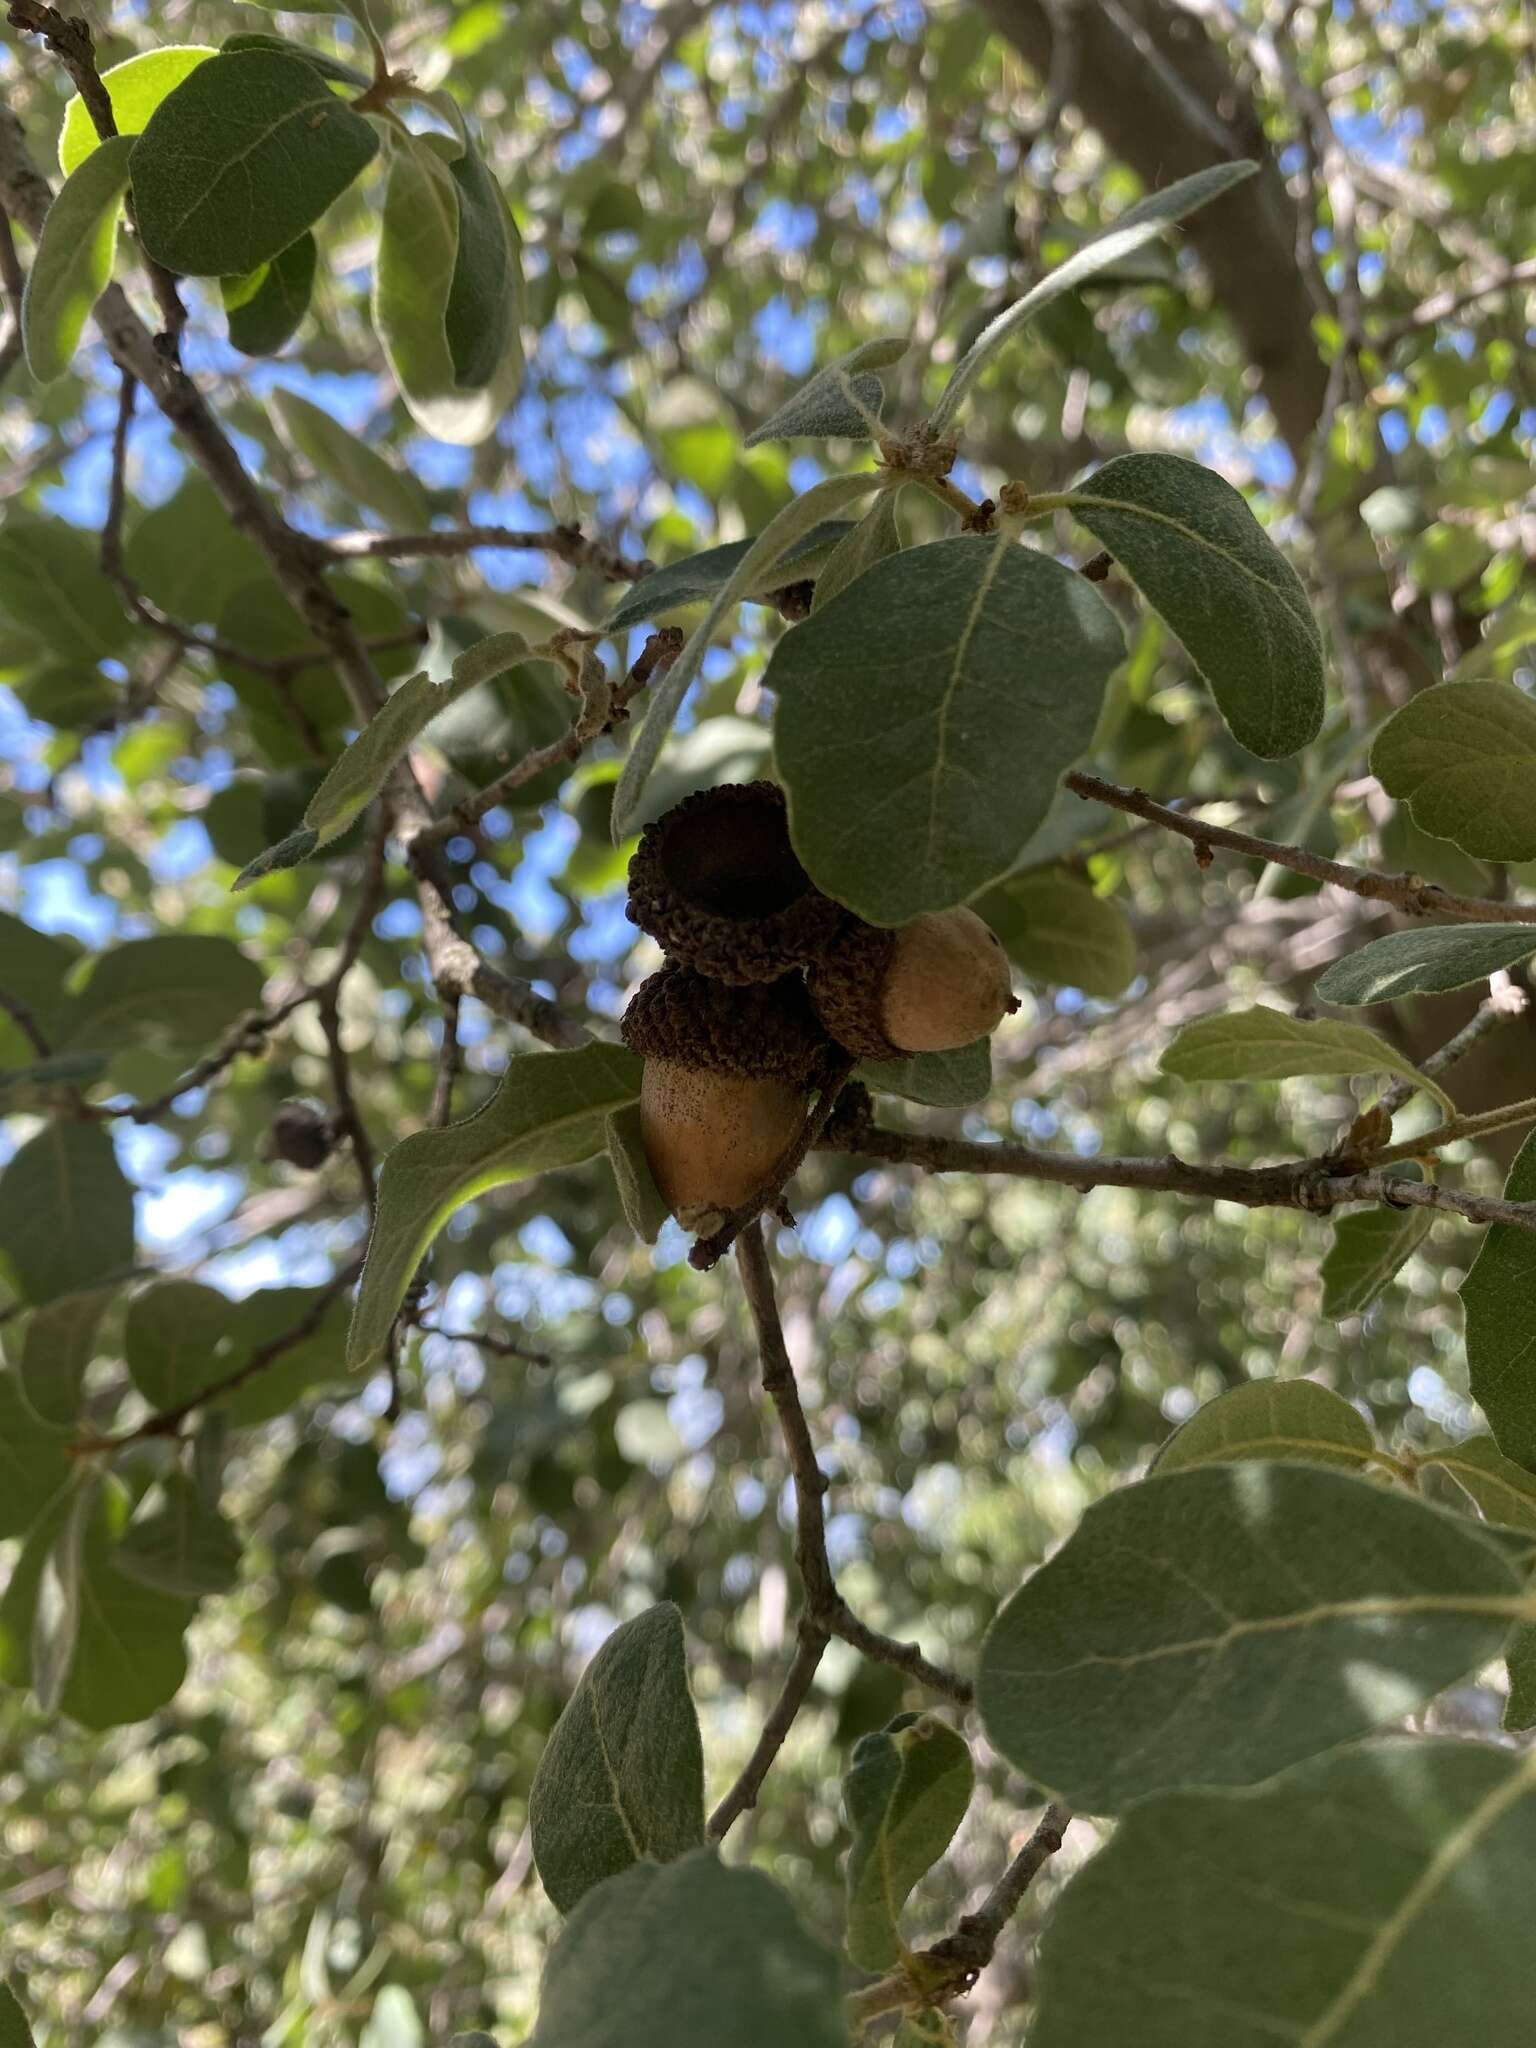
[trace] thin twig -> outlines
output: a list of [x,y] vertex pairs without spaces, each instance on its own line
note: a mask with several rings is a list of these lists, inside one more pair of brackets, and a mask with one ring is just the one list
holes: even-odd
[[14,1021],[40,1059],[51,1058],[51,1045],[28,1004],[0,988],[0,1009]]
[[1372,1165],[1380,1166],[1407,1159],[1416,1159],[1441,1150],[1453,1143],[1536,1122],[1536,1098],[1529,1098],[1483,1112],[1451,1118],[1442,1124],[1417,1136],[1403,1140],[1372,1154]]
[[603,704],[590,708],[586,705],[564,735],[549,744],[529,751],[513,766],[418,835],[412,843],[413,858],[472,828],[491,810],[505,803],[514,793],[551,768],[577,759],[592,740],[610,731],[627,717],[627,707],[641,690],[667,673],[682,651],[686,639],[678,628],[662,628],[652,633],[628,673]]
[[824,1131],[837,1105],[838,1098],[856,1063],[852,1056],[841,1056],[832,1066],[813,1108],[807,1115],[798,1135],[776,1166],[764,1186],[744,1203],[731,1211],[714,1231],[697,1239],[690,1251],[689,1262],[696,1270],[710,1271],[738,1239],[741,1233],[761,1215],[776,1208],[787,1186]]
[[[1529,1006],[1526,992],[1504,975],[1494,978],[1499,984],[1467,1023],[1448,1041],[1418,1063],[1418,1072],[1426,1077],[1436,1078],[1458,1063],[1499,1024],[1524,1014]],[[1385,1117],[1390,1119],[1417,1091],[1417,1082],[1405,1079],[1396,1083],[1381,1098],[1375,1108]]]
[[1536,283],[1536,258],[1530,258],[1499,272],[1476,279],[1466,287],[1440,291],[1425,299],[1404,319],[1373,338],[1373,346],[1383,350],[1427,327],[1438,326],[1467,307],[1522,284]]
[[0,285],[3,289],[8,318],[8,326],[0,346],[0,384],[4,381],[23,353],[22,302],[24,290],[24,278],[11,229],[9,216],[4,207],[0,205]]
[[444,1327],[439,1324],[420,1322],[416,1326],[424,1336],[435,1336],[448,1342],[469,1344],[493,1356],[513,1359],[547,1368],[552,1362],[551,1353],[534,1348],[514,1339],[490,1333]]
[[872,1629],[853,1614],[837,1588],[828,1553],[823,1502],[829,1483],[820,1468],[783,1334],[763,1227],[760,1218],[743,1231],[735,1246],[739,1272],[760,1346],[764,1389],[775,1408],[788,1451],[796,1503],[796,1558],[810,1621],[877,1661],[892,1665],[924,1685],[963,1705],[974,1696],[970,1682],[925,1658],[915,1645],[903,1643]]
[[1411,874],[1393,875],[1350,866],[1303,849],[1207,822],[1158,802],[1139,789],[1127,789],[1086,772],[1074,771],[1065,777],[1065,786],[1081,797],[1147,820],[1190,841],[1198,850],[1219,848],[1270,862],[1327,885],[1341,888],[1363,899],[1384,903],[1406,914],[1517,924],[1536,924],[1536,905],[1456,895]]
[[455,557],[481,550],[545,552],[575,568],[590,569],[610,582],[636,582],[651,569],[648,561],[630,559],[599,541],[587,538],[576,525],[524,531],[493,525],[476,525],[411,534],[355,532],[332,536],[325,545],[338,560],[370,559],[399,560],[421,557]]
[[831,1637],[827,1626],[806,1614],[801,1617],[797,1650],[777,1699],[746,1765],[709,1820],[708,1835],[711,1842],[719,1842],[743,1813],[756,1806],[758,1795],[804,1704]]
[[894,1971],[848,1999],[847,2010],[855,2025],[862,2025],[883,2014],[912,2006],[941,2004],[968,1991],[992,1959],[999,1940],[1038,1873],[1060,1849],[1073,1815],[1064,1805],[1048,1805],[1027,1841],[977,1911],[962,1918],[954,1933],[919,1954],[912,1969]]
[[319,1017],[325,1039],[335,1108],[332,1121],[335,1133],[348,1137],[366,1209],[371,1218],[376,1200],[376,1162],[372,1143],[352,1088],[350,1060],[343,1044],[339,1006],[342,987],[365,942],[383,893],[388,817],[382,809],[376,814],[368,854],[368,862],[360,897],[344,939],[338,963],[320,991]]
[[459,1037],[459,1013],[462,999],[456,994],[451,993],[443,999],[442,1038],[428,1122],[431,1128],[441,1128],[451,1121],[454,1085],[462,1063],[462,1049]]

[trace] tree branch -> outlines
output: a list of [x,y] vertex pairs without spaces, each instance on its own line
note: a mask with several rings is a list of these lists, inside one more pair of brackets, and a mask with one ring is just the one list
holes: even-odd
[[1081,770],[1064,777],[1065,786],[1081,797],[1149,821],[1190,841],[1198,851],[1219,848],[1270,862],[1363,899],[1383,903],[1411,916],[1442,916],[1488,922],[1536,925],[1536,905],[1456,895],[1411,874],[1392,875],[1344,864],[1309,851],[1197,819],[1157,801],[1138,789],[1127,789]]
[[762,1223],[759,1219],[744,1231],[735,1246],[739,1272],[759,1343],[764,1387],[776,1411],[788,1451],[796,1498],[796,1557],[810,1622],[852,1645],[874,1661],[888,1663],[919,1682],[963,1705],[974,1696],[970,1682],[925,1658],[915,1645],[903,1643],[870,1628],[852,1613],[837,1588],[828,1553],[823,1502],[829,1482],[820,1469],[784,1338]]
[[1161,1158],[1081,1157],[1043,1152],[1011,1142],[978,1142],[920,1133],[896,1132],[853,1118],[831,1124],[823,1139],[822,1148],[938,1172],[994,1174],[1070,1186],[1084,1194],[1101,1185],[1235,1203],[1248,1208],[1282,1207],[1325,1216],[1340,1207],[1363,1203],[1399,1208],[1420,1207],[1453,1214],[1475,1224],[1505,1223],[1536,1234],[1536,1202],[1517,1202],[1469,1194],[1435,1184],[1404,1181],[1378,1171],[1351,1171],[1323,1158],[1257,1169],[1230,1164],[1196,1165],[1169,1154]]
[[742,1814],[755,1806],[763,1784],[805,1702],[830,1639],[829,1628],[806,1613],[800,1618],[797,1650],[778,1697],[746,1766],[710,1818],[707,1835],[712,1842],[721,1841]]

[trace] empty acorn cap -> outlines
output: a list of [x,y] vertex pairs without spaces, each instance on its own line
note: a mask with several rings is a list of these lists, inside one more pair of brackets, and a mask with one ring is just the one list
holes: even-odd
[[821,957],[837,931],[842,911],[813,885],[790,845],[784,793],[769,781],[698,791],[644,829],[629,869],[628,916],[672,958],[718,981],[739,985],[770,982]]
[[802,978],[794,973],[772,983],[733,987],[671,962],[643,982],[626,1009],[620,1027],[625,1044],[648,1059],[664,1060],[716,1075],[780,1079],[808,1089],[815,1085],[832,1048],[812,1006]]

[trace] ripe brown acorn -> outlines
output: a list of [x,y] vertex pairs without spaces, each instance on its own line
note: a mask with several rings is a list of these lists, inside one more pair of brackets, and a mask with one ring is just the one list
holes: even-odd
[[996,935],[973,911],[963,907],[922,915],[896,930],[876,928],[850,917],[828,957],[809,969],[810,997],[820,1021],[836,1041],[860,1057],[879,1061],[956,1049],[991,1033],[1004,1015],[1019,1007],[1012,995],[1008,960]]
[[831,1050],[797,974],[769,984],[733,988],[671,963],[644,982],[626,1009],[621,1028],[626,1043],[644,1057],[640,1107],[642,1136],[652,1176],[672,1212],[690,1230],[706,1231],[767,1185],[802,1129],[808,1097]]

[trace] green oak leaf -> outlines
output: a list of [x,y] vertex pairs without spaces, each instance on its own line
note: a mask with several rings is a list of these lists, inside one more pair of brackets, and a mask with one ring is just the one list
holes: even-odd
[[[1465,1319],[1470,1392],[1482,1408],[1501,1451],[1520,1464],[1536,1471],[1536,1290],[1536,1235],[1507,1224],[1492,1224],[1460,1290]],[[1504,1189],[1504,1199],[1518,1202],[1536,1202],[1536,1135],[1526,1138],[1511,1168]]]
[[1536,952],[1536,925],[1469,924],[1411,929],[1393,933],[1332,964],[1315,986],[1317,995],[1331,1004],[1354,1006],[1390,1001],[1409,996],[1449,992],[1487,979],[1495,972],[1515,966]]
[[134,1255],[133,1191],[118,1166],[110,1136],[103,1124],[54,1116],[19,1146],[0,1172],[0,1267],[22,1300],[37,1305],[88,1288],[130,1269]]
[[1185,1081],[1269,1081],[1301,1076],[1395,1075],[1430,1093],[1450,1114],[1454,1111],[1449,1097],[1384,1038],[1365,1026],[1323,1018],[1307,1019],[1262,1005],[1200,1019],[1184,1028],[1166,1050],[1160,1064],[1163,1072]]
[[0,2048],[35,2048],[35,2041],[25,2014],[14,1991],[4,1978],[0,1978]]
[[408,531],[427,525],[427,506],[415,481],[311,401],[294,392],[279,390],[272,394],[271,405],[281,433],[295,453],[336,486],[357,505]]
[[317,247],[313,235],[307,230],[269,262],[242,277],[222,278],[220,284],[230,343],[246,355],[259,356],[278,353],[295,334],[309,306],[317,263]]
[[1184,646],[1214,693],[1218,708],[1236,740],[1266,760],[1294,754],[1315,739],[1322,725],[1325,696],[1321,636],[1299,577],[1266,535],[1241,495],[1216,473],[1182,457],[1151,452],[1113,458],[1067,497],[1072,515],[1101,542]]
[[875,1092],[890,1094],[907,1101],[940,1108],[961,1108],[984,1100],[992,1089],[991,1040],[984,1038],[949,1052],[919,1054],[895,1061],[861,1062],[853,1077]]
[[[761,535],[713,547],[654,570],[638,580],[605,620],[605,631],[616,634],[644,622],[661,619],[673,611],[714,597],[732,578]],[[816,574],[837,548],[856,528],[854,522],[828,519],[814,525],[780,555],[745,595],[758,598],[786,583]]]
[[1077,878],[1055,869],[1041,868],[1007,878],[976,899],[971,907],[992,927],[1013,962],[1029,979],[1049,985],[1075,987],[1096,998],[1106,1001],[1122,994],[1136,973],[1136,940],[1125,912]]
[[[1364,1313],[1429,1233],[1434,1217],[1428,1209],[1402,1209],[1384,1206],[1338,1217],[1332,1225],[1332,1243],[1319,1268],[1323,1285],[1322,1314],[1335,1319]],[[1417,1166],[1388,1169],[1404,1178],[1421,1178]]]
[[901,551],[904,544],[896,512],[897,488],[883,490],[868,511],[839,542],[817,572],[811,610],[816,612],[875,564]]
[[83,1378],[96,1352],[96,1336],[102,1318],[118,1290],[113,1285],[61,1295],[27,1315],[15,1348],[16,1368],[27,1404],[42,1421],[55,1428],[70,1429],[78,1422]]
[[125,942],[95,955],[77,979],[72,1002],[60,1034],[59,1047],[95,1050],[146,1044],[186,1052],[206,1050],[247,1013],[260,1007],[264,973],[231,939],[212,935],[167,934]]
[[316,221],[366,167],[380,147],[376,129],[333,93],[329,83],[298,57],[260,48],[219,53],[196,66],[154,109],[132,151],[132,178],[136,218],[146,250],[171,271],[204,277],[249,273],[279,255]]
[[1489,681],[1446,682],[1413,697],[1387,720],[1372,745],[1369,765],[1386,791],[1407,804],[1416,827],[1436,838],[1446,840],[1481,860],[1522,861],[1536,858],[1536,703],[1512,684]]
[[22,297],[22,332],[28,368],[41,384],[64,376],[74,356],[92,308],[111,277],[116,253],[122,197],[128,183],[128,161],[132,139],[121,136],[107,138],[65,183],[49,209]]
[[0,625],[9,625],[41,641],[55,660],[90,665],[119,656],[131,640],[133,631],[116,592],[100,571],[95,548],[85,535],[60,521],[43,522],[12,513],[0,533]]
[[968,1807],[975,1781],[970,1752],[961,1737],[937,1716],[926,1714],[901,1714],[885,1728],[862,1737],[855,1746],[843,1790],[853,1840],[847,1866],[848,1915],[846,1945],[851,1960],[863,1970],[881,1971],[896,1967],[904,1951],[898,1931],[900,1912],[917,1882],[946,1851]]
[[789,797],[791,834],[798,856],[819,887],[873,924],[893,925],[963,902],[1008,872],[1051,807],[1061,776],[1087,751],[1106,682],[1124,652],[1119,624],[1092,586],[1062,565],[1005,537],[959,536],[909,550],[879,563],[777,643],[764,682],[776,694],[775,757]]
[[529,1794],[528,1816],[535,1862],[546,1891],[560,1912],[569,1914],[590,1889],[638,1862],[667,1863],[704,1844],[703,1761],[697,1717],[689,1690],[682,1618],[674,1604],[662,1602],[616,1628],[589,1663],[543,1751]]
[[90,1729],[99,1730],[142,1721],[173,1697],[185,1676],[187,1661],[183,1638],[192,1610],[189,1603],[139,1584],[120,1569],[115,1554],[128,1520],[129,1496],[116,1480],[106,1477],[84,1532],[79,1567],[79,1615],[74,1654],[58,1701],[63,1712]]
[[1467,1495],[1487,1522],[1536,1535],[1536,1474],[1504,1455],[1490,1437],[1480,1436],[1420,1458],[1420,1465],[1445,1471]]
[[237,1581],[241,1552],[239,1541],[214,1504],[205,1501],[195,1483],[177,1470],[163,1474],[149,1501],[147,1513],[138,1514],[129,1524],[112,1558],[117,1569],[143,1586],[178,1598],[195,1599],[228,1591]]
[[1147,196],[1131,208],[1109,229],[1076,252],[987,325],[955,367],[928,424],[930,435],[939,439],[949,432],[964,399],[990,360],[1044,308],[1079,287],[1086,280],[1117,265],[1155,239],[1164,228],[1189,216],[1258,171],[1258,164],[1246,159],[1211,166]]
[[1514,1937],[1496,1901],[1526,1898],[1536,1877],[1536,1752],[1427,1738],[1380,1740],[1308,1762],[1248,1792],[1171,1792],[1139,1803],[1060,1898],[1040,1948],[1038,2016],[1030,2028],[1030,2048],[1101,2048],[1120,2042],[1146,2048],[1375,2048],[1444,2048],[1451,2042],[1519,2043],[1527,2037],[1536,1996],[1536,1945]]
[[1521,1577],[1475,1525],[1346,1472],[1289,1462],[1198,1464],[1127,1487],[1090,1507],[1069,1541],[1004,1604],[983,1645],[976,1696],[987,1739],[1016,1767],[1084,1812],[1112,1813],[1147,1794],[1188,1785],[1247,1784],[1402,1717],[1498,1652],[1519,1612]]
[[1163,1443],[1153,1461],[1153,1470],[1164,1473],[1198,1464],[1225,1463],[1246,1460],[1290,1460],[1359,1470],[1374,1457],[1376,1446],[1370,1429],[1353,1404],[1314,1381],[1299,1379],[1257,1381],[1230,1389],[1201,1407]]
[[793,547],[820,526],[825,517],[874,491],[880,481],[873,471],[850,476],[830,478],[816,484],[781,509],[745,551],[724,581],[715,589],[708,609],[663,680],[652,687],[645,720],[632,742],[613,800],[611,828],[616,845],[633,831],[649,777],[718,628],[731,606],[772,583],[767,581],[787,559]]
[[654,1242],[672,1211],[657,1188],[645,1153],[638,1104],[633,1104],[611,1114],[606,1121],[606,1151],[627,1222],[644,1243]]
[[170,1410],[194,1399],[233,1368],[227,1343],[236,1315],[236,1304],[218,1289],[196,1281],[176,1277],[156,1280],[133,1297],[124,1320],[124,1359],[134,1385],[156,1411]]
[[545,1965],[538,2019],[527,2048],[678,2048],[681,2043],[706,2043],[715,2048],[848,2048],[849,2034],[841,2013],[841,1974],[835,1955],[803,1929],[787,1895],[759,1870],[723,1865],[713,1850],[702,1849],[662,1866],[641,1862],[585,1894]]
[[876,371],[894,365],[906,355],[911,344],[903,337],[886,337],[867,341],[816,374],[743,441],[748,449],[763,443],[803,437],[868,439],[878,437],[883,389]]
[[[203,62],[219,53],[211,46],[168,44],[145,52],[101,72],[101,82],[106,89],[118,136],[131,138],[139,134],[161,101]],[[84,102],[77,94],[67,102],[58,145],[59,166],[68,178],[103,144]]]
[[622,1046],[596,1043],[571,1050],[513,1057],[495,1095],[475,1116],[443,1129],[417,1132],[392,1149],[382,1168],[377,1211],[352,1325],[347,1357],[354,1368],[370,1363],[379,1353],[422,1256],[451,1213],[484,1192],[527,1175],[577,1163],[605,1150],[608,1115],[639,1099],[641,1061]]

